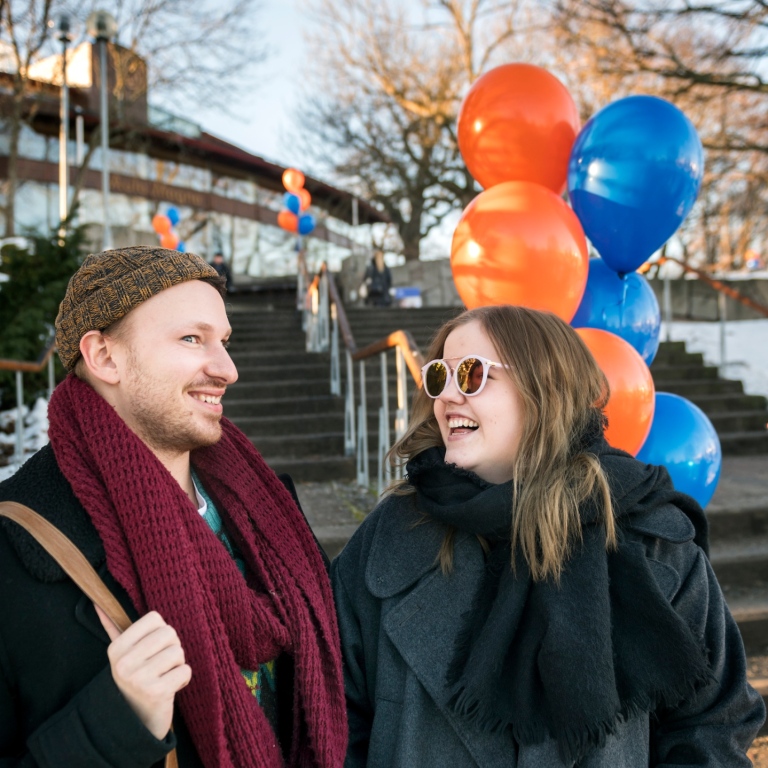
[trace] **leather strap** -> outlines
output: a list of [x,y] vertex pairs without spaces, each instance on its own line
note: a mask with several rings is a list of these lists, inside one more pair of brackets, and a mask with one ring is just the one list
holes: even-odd
[[[65,572],[94,604],[98,606],[123,633],[132,623],[126,612],[82,553],[61,531],[32,509],[17,502],[0,502],[0,517],[5,517],[20,525],[52,556]],[[165,768],[178,768],[178,760],[175,749],[165,757]]]

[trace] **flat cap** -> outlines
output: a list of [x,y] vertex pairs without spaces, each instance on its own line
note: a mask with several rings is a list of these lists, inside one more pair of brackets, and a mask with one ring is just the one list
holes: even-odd
[[80,356],[79,343],[83,336],[90,330],[103,330],[149,298],[170,287],[189,280],[218,277],[217,272],[198,255],[150,246],[133,246],[88,255],[70,280],[55,322],[56,342],[60,359],[67,370],[72,370]]

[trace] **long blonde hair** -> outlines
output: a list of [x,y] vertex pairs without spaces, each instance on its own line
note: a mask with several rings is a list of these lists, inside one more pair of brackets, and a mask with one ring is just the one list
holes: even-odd
[[[574,545],[581,541],[580,504],[593,496],[602,508],[608,548],[616,546],[616,534],[609,485],[597,457],[584,451],[583,437],[601,416],[610,392],[607,380],[584,343],[572,328],[554,314],[513,306],[505,305],[484,307],[464,312],[440,327],[431,344],[426,360],[442,358],[446,339],[453,330],[469,322],[478,321],[492,343],[517,389],[523,407],[524,421],[519,449],[513,465],[513,510],[511,532],[512,551],[519,547],[529,566],[534,580],[552,579],[557,582]],[[444,446],[440,430],[434,415],[433,402],[421,389],[415,393],[409,428],[389,453],[392,464],[404,462],[432,446]],[[451,569],[453,532],[448,532],[440,553],[440,561],[445,571]],[[395,492],[410,492],[406,481]]]

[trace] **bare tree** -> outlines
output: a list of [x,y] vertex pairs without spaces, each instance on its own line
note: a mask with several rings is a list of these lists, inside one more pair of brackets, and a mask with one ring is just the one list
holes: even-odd
[[[252,82],[253,66],[265,57],[265,46],[256,43],[259,0],[201,0],[191,3],[186,0],[115,0],[105,6],[116,18],[118,28],[117,41],[128,56],[113,54],[118,90],[125,85],[138,56],[147,62],[149,73],[145,85],[155,102],[166,108],[179,110],[200,104],[236,114],[237,100],[232,98],[233,92],[240,92]],[[28,76],[30,66],[44,56],[60,53],[52,23],[61,12],[73,16],[78,34],[73,45],[86,38],[86,18],[93,10],[106,5],[97,0],[0,0],[0,43],[12,85],[10,97],[2,100],[2,120],[4,132],[8,135],[8,172],[4,184],[6,235],[13,235],[16,191],[19,182],[17,168],[19,138],[23,125],[31,123],[36,113],[40,84]],[[119,111],[112,119],[111,132],[121,132]],[[85,158],[86,165],[92,155],[90,151]]]
[[563,49],[588,77],[607,86],[613,98],[639,92],[659,95],[678,105],[695,124],[707,153],[706,171],[698,203],[679,235],[686,253],[708,262],[739,266],[744,253],[754,244],[768,245],[764,223],[768,206],[768,81],[765,74],[768,57],[768,4],[763,0],[681,0],[672,4],[663,0],[553,0],[552,28]]
[[500,56],[521,32],[521,15],[516,3],[499,3],[492,0],[438,0],[415,7],[396,0],[383,0],[375,5],[365,0],[315,0],[315,33],[309,40],[314,67],[309,80],[312,93],[300,121],[312,131],[316,155],[326,168],[383,208],[398,229],[406,260],[419,259],[420,241],[452,210],[464,206],[480,191],[459,156],[455,125],[463,96],[480,74],[501,60]]

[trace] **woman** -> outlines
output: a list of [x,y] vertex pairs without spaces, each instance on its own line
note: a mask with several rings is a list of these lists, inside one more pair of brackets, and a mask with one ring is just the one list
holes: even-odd
[[384,260],[384,254],[380,250],[375,252],[366,269],[363,282],[365,304],[380,307],[389,306],[392,300],[390,290],[392,282],[391,273]]
[[707,522],[695,500],[675,491],[664,468],[642,464],[605,443],[603,408],[609,396],[606,380],[578,335],[556,316],[510,305],[471,310],[448,322],[436,335],[423,371],[424,387],[415,395],[411,425],[392,453],[406,461],[407,479],[371,513],[333,565],[332,574],[341,629],[350,729],[346,766],[558,768],[642,768],[673,765],[749,766],[746,750],[764,719],[763,701],[747,683],[743,646],[706,556]]

